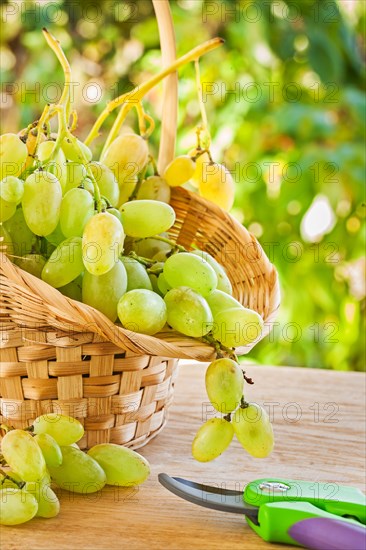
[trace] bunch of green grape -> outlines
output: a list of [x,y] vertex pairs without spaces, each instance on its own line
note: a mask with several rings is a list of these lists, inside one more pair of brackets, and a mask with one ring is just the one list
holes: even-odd
[[62,140],[36,124],[18,134],[5,134],[0,137],[0,208],[1,236],[9,256],[18,266],[44,281],[68,297],[96,308],[114,322],[119,321],[125,329],[153,336],[167,326],[189,337],[198,338],[208,337],[228,348],[250,344],[259,337],[262,329],[262,318],[255,312],[245,308],[232,297],[232,286],[224,268],[210,255],[200,250],[187,251],[170,240],[167,233],[175,222],[175,212],[169,204],[170,187],[194,176],[205,155],[178,157],[168,166],[163,177],[158,174],[155,163],[150,157],[147,140],[138,134],[128,133],[116,137],[102,154],[100,161],[93,161],[91,150],[68,131]]
[[206,372],[205,382],[207,394],[213,407],[225,416],[211,418],[204,423],[198,431],[192,444],[192,454],[195,459],[201,462],[208,462],[218,457],[227,449],[235,435],[242,447],[252,456],[258,458],[265,458],[271,453],[274,445],[274,438],[272,426],[268,415],[265,409],[256,403],[247,403],[244,399],[244,374],[237,362],[229,358],[220,358],[211,363]]
[[86,453],[80,450],[77,444],[84,432],[82,424],[77,420],[67,416],[51,413],[37,418],[30,427],[24,430],[7,428],[7,431],[1,442],[1,463],[7,466],[0,470],[0,525],[17,525],[28,521],[35,517],[51,518],[58,515],[60,508],[59,500],[52,487],[54,483],[60,488],[74,493],[87,494],[99,491],[106,485],[123,486],[133,486],[143,483],[150,474],[150,467],[145,458],[130,449],[112,444],[97,444]]

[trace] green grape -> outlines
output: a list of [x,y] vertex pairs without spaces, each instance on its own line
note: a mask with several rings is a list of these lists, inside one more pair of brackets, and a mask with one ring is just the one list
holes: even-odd
[[26,178],[24,189],[24,193],[22,202],[23,212],[27,225],[36,235],[45,236],[53,232],[56,228],[59,221],[59,217],[62,197],[62,188],[57,178],[48,172],[44,171],[36,171]]
[[194,187],[198,189],[200,180],[201,181],[202,177],[203,165],[207,166],[211,163],[210,158],[207,152],[200,154],[197,158],[197,154],[203,150],[194,149],[188,153],[192,157],[196,157],[196,166],[194,174],[191,178],[191,182]]
[[[165,254],[170,253],[172,249],[171,245],[165,242],[156,239],[152,238],[140,239],[133,242],[133,248],[136,253],[140,256],[151,259],[156,257],[157,254],[161,252]],[[164,233],[159,236],[166,238],[168,238],[167,234]]]
[[171,290],[165,295],[164,299],[167,306],[167,321],[169,325],[179,332],[188,336],[199,338],[207,334],[212,329],[213,318],[209,306],[204,298],[189,287],[179,287]]
[[24,191],[24,182],[20,179],[14,176],[8,176],[0,181],[0,197],[7,202],[12,203],[19,204],[22,199]]
[[127,273],[124,264],[119,260],[110,271],[104,275],[96,276],[85,271],[82,284],[82,302],[97,309],[109,318],[114,323],[117,318],[117,306],[120,299],[127,289]]
[[106,212],[101,212],[92,217],[87,223],[85,227],[82,239],[83,249],[83,260],[87,271],[93,275],[103,275],[112,269],[117,262],[119,257],[123,250],[123,245],[125,236],[121,222],[114,216]]
[[83,272],[84,268],[82,257],[82,241],[80,237],[71,237],[62,242],[52,253],[44,267],[42,273],[42,279],[47,283],[56,288],[62,287],[74,280],[76,278]]
[[92,153],[89,147],[81,141],[75,137],[77,145],[82,149],[82,154],[81,154],[79,150],[69,138],[65,138],[63,141],[61,146],[64,154],[67,160],[82,163],[84,162],[83,156],[84,155],[87,162],[90,162],[92,159]]
[[22,256],[31,253],[36,243],[37,237],[33,233],[28,227],[24,217],[22,208],[17,208],[15,213],[4,225],[10,236],[12,240],[14,248],[14,253],[18,256]]
[[215,317],[215,321],[213,327],[213,337],[227,347],[232,348],[249,344],[257,340],[261,333],[263,326],[263,321],[259,314],[252,310],[241,307],[242,308],[232,308],[221,311]]
[[0,222],[5,222],[11,218],[15,214],[16,210],[16,203],[11,203],[7,201],[0,197]]
[[153,335],[160,331],[165,325],[167,318],[167,310],[163,299],[157,294],[150,290],[142,289],[135,289],[128,292],[122,296],[118,304],[118,316],[123,326],[129,330],[144,334]]
[[129,133],[117,137],[111,144],[101,158],[101,162],[110,168],[114,173],[120,185],[129,176],[136,175],[141,172],[148,162],[148,156],[149,154],[147,142],[140,135]]
[[191,253],[181,253],[173,255],[166,260],[164,267],[164,275],[167,282],[172,288],[186,286],[205,296],[209,295],[217,286],[217,276],[213,268],[204,260]]
[[60,225],[62,233],[67,237],[82,236],[85,226],[88,221],[94,214],[94,200],[90,193],[87,190],[79,188],[75,188],[68,191],[64,196],[62,200],[60,212]]
[[58,498],[54,492],[49,485],[48,478],[44,478],[40,481],[34,482],[27,482],[24,488],[27,493],[33,495],[36,500],[38,504],[38,509],[36,515],[37,517],[50,518],[55,517],[59,514],[60,508],[60,504]]
[[120,212],[120,211],[115,208],[108,208],[107,211],[109,214],[114,215],[122,224],[122,216]]
[[47,261],[42,255],[38,254],[27,254],[19,258],[15,258],[14,263],[19,267],[25,271],[38,278],[41,279],[42,272],[45,265]]
[[221,418],[212,418],[207,421],[201,426],[196,435],[192,444],[192,455],[197,461],[204,462],[208,462],[218,457],[227,449],[231,442],[234,434],[234,432],[232,424],[226,420]]
[[47,433],[47,434],[51,435],[60,446],[67,446],[80,440],[84,433],[84,429],[81,423],[77,419],[67,416],[54,413],[49,413],[44,415],[37,417],[33,423],[34,431],[35,434]]
[[232,286],[230,281],[223,267],[209,254],[200,250],[193,250],[191,253],[196,255],[200,257],[204,260],[211,265],[215,272],[218,280],[217,289],[226,293],[232,296]]
[[127,274],[127,291],[135,289],[143,289],[152,290],[152,285],[146,270],[144,266],[136,260],[132,258],[126,256],[122,256],[121,259],[125,267]]
[[65,296],[77,301],[82,301],[82,284],[83,276],[81,275],[66,285],[58,288],[59,292],[60,292]]
[[38,504],[36,498],[23,490],[12,488],[5,488],[0,491],[0,525],[16,525],[24,523],[32,519],[36,514],[38,510]]
[[160,273],[160,274],[158,277],[158,286],[160,293],[164,296],[166,295],[169,290],[171,290],[172,287],[168,284],[164,275],[164,273]]
[[83,184],[87,177],[87,171],[86,167],[82,164],[77,162],[67,161],[66,164],[66,172],[67,178],[66,185],[64,191],[65,195],[70,189],[76,188]]
[[175,212],[171,206],[162,202],[151,200],[139,200],[125,203],[121,206],[120,210],[122,214],[122,221],[126,234],[132,237],[139,238],[151,237],[167,230],[175,223]]
[[119,195],[120,193],[118,183],[112,170],[108,167],[99,162],[90,162],[90,167],[98,186],[100,191],[100,194],[106,198],[113,207],[118,206],[119,202]]
[[57,467],[61,465],[62,461],[62,455],[60,447],[56,441],[52,436],[47,433],[41,433],[36,435],[35,435],[34,439],[39,446],[41,450],[45,460],[47,466]]
[[242,304],[230,295],[220,290],[216,289],[209,295],[206,298],[212,312],[215,321],[215,319],[217,314],[224,310],[235,308],[243,308]]
[[195,173],[196,167],[195,161],[188,155],[183,155],[175,158],[167,167],[164,174],[164,178],[170,187],[180,186],[189,181]]
[[249,403],[246,408],[240,408],[236,410],[232,417],[232,422],[236,437],[244,449],[252,456],[258,458],[265,458],[272,452],[274,445],[274,438],[273,429],[268,414],[262,407],[255,403]]
[[[64,191],[66,186],[67,180],[67,174],[66,159],[63,151],[60,147],[56,153],[57,154],[53,154],[53,150],[55,145],[55,141],[43,141],[38,147],[37,152],[37,156],[43,168],[49,172],[55,175],[60,183],[63,191]],[[47,160],[53,155],[50,161]]]
[[199,192],[201,196],[216,204],[228,212],[232,208],[235,196],[235,183],[229,171],[223,165],[214,163],[202,163],[202,170],[199,175]]
[[158,286],[158,276],[154,273],[149,273],[149,277],[151,284],[153,292],[163,297]]
[[138,180],[137,176],[128,176],[126,175],[125,179],[119,182],[119,196],[118,207],[120,208],[124,203],[128,202],[135,189]]
[[165,179],[159,176],[154,175],[149,177],[142,181],[140,188],[137,194],[137,199],[142,200],[156,200],[162,202],[169,203],[170,201],[171,193],[170,188]]
[[23,485],[25,483],[18,474],[7,468],[5,472],[3,469],[4,473],[0,473],[0,489],[3,489],[8,487],[13,488],[19,489],[20,488],[19,483]]
[[10,235],[6,228],[3,224],[0,224],[0,248],[1,252],[4,252],[9,255],[14,255],[14,246]]
[[88,455],[98,462],[106,474],[106,483],[110,485],[129,486],[138,485],[144,482],[150,476],[150,467],[148,461],[138,453],[128,448],[113,444],[97,444],[88,451]]
[[45,472],[46,466],[45,461],[40,448],[34,440],[30,433],[19,429],[14,429],[6,433],[1,443],[1,451],[8,465],[25,481],[36,481],[42,478]]
[[97,492],[103,488],[106,482],[106,474],[99,464],[91,456],[72,446],[62,446],[61,449],[63,458],[61,466],[55,468],[49,467],[52,480],[61,488],[71,492],[86,494]]
[[60,222],[59,222],[54,231],[45,237],[48,242],[56,248],[58,246],[66,239],[66,236],[62,233],[61,226]]
[[23,170],[28,154],[27,146],[25,144],[18,135],[11,133],[0,135],[0,180],[9,175],[18,176]]
[[214,361],[210,364],[206,372],[205,380],[206,390],[211,403],[218,411],[224,414],[230,413],[236,409],[239,405],[243,396],[244,382],[243,373],[238,364],[234,361],[228,358],[222,358]]

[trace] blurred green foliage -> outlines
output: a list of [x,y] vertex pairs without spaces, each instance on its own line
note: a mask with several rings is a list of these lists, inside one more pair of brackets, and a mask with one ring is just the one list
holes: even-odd
[[[215,35],[225,37],[225,45],[201,60],[201,73],[205,100],[213,142],[212,151],[215,159],[224,162],[233,173],[237,184],[237,196],[233,213],[256,236],[279,271],[282,289],[282,306],[274,331],[251,352],[250,359],[257,362],[350,370],[364,370],[365,248],[365,141],[365,79],[362,29],[365,25],[365,4],[363,0],[342,1],[308,0],[263,2],[259,0],[229,1],[178,0],[171,3],[174,18],[179,55]],[[161,65],[158,30],[150,0],[131,2],[65,2],[2,2],[2,31],[1,54],[2,93],[1,106],[3,131],[16,131],[38,118],[46,101],[52,101],[63,81],[62,73],[52,52],[46,46],[40,29],[45,26],[59,38],[72,65],[75,88],[75,105],[79,115],[78,135],[85,137],[97,115],[108,100],[128,90],[158,71]],[[178,152],[185,152],[195,145],[195,128],[200,122],[194,71],[191,66],[180,71]],[[149,94],[145,106],[158,122],[163,107],[160,87]],[[159,139],[158,124],[152,139],[152,147],[156,152]],[[318,208],[309,211],[315,198]],[[136,121],[131,117],[127,122],[135,127]],[[95,90],[96,97],[86,97]]]

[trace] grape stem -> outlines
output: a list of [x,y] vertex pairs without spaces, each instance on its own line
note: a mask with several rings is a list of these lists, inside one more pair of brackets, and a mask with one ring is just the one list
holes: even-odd
[[223,420],[226,420],[227,422],[231,422],[231,413],[226,414],[228,415],[223,416]]
[[243,371],[243,377],[244,379],[248,384],[253,385],[254,383],[253,379],[251,377],[247,377],[245,371]]
[[131,201],[135,200],[137,197],[138,193],[145,178],[146,173],[148,164],[146,165],[142,172],[138,175],[138,180],[133,191],[128,200]]
[[249,407],[249,403],[245,401],[244,396],[242,396],[240,404],[240,408],[244,409]]
[[170,245],[171,247],[176,249],[180,252],[187,252],[187,250],[184,246],[180,245],[169,239],[161,236],[159,235],[152,237],[152,239],[163,242]]
[[236,362],[238,362],[238,360],[234,350],[225,346],[217,340],[209,333],[202,338],[202,340],[208,343],[215,348],[216,356],[218,358],[223,358],[228,357]]
[[222,44],[224,40],[220,38],[215,38],[206,42],[195,48],[177,60],[165,69],[147,81],[130,92],[124,94],[109,102],[96,121],[86,139],[85,142],[88,146],[99,134],[99,130],[112,111],[121,106],[119,113],[107,138],[102,153],[103,154],[117,135],[129,111],[154,87],[170,74],[174,73],[179,68],[197,59],[206,53],[216,48]]
[[133,251],[131,251],[128,255],[128,256],[137,261],[143,265],[150,268],[155,264],[158,263],[154,260],[150,259],[139,256]]
[[18,481],[16,480],[5,472],[4,470],[0,469],[0,474],[4,476],[0,483],[0,485],[3,485],[7,479],[8,480],[9,480],[21,489],[25,486],[26,482],[24,481]]
[[207,116],[205,107],[203,99],[203,95],[201,79],[200,72],[199,64],[199,60],[197,58],[195,61],[196,83],[201,114],[202,122],[202,126],[201,131],[203,130],[205,134],[205,148],[209,148],[211,140],[208,124]]
[[[153,132],[155,128],[155,122],[153,118],[149,115],[145,111],[141,102],[138,102],[135,106],[138,115],[139,125],[139,130],[142,137],[147,140]],[[149,129],[146,128],[146,121],[149,125]]]

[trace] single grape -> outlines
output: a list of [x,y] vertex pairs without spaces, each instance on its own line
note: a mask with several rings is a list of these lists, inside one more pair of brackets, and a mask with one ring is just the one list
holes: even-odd
[[9,255],[14,255],[14,246],[11,237],[4,224],[0,224],[0,248],[1,252],[3,252]]
[[109,214],[114,215],[122,224],[122,217],[120,211],[115,208],[108,208],[107,211]]
[[138,238],[152,237],[169,229],[175,223],[175,212],[171,206],[163,202],[151,200],[139,200],[125,203],[120,209],[122,216],[122,221],[124,229],[127,235]]
[[137,176],[133,175],[126,175],[124,180],[119,180],[119,194],[118,209],[124,204],[129,201],[130,198],[135,189],[138,180]]
[[8,133],[0,136],[0,180],[9,175],[18,176],[23,171],[28,153],[27,147],[20,137],[12,133]]
[[56,248],[58,246],[66,239],[66,237],[62,232],[60,222],[59,222],[54,231],[45,237],[48,242]]
[[22,199],[24,191],[24,181],[14,176],[8,176],[0,181],[0,197],[4,200],[11,203],[19,204]]
[[262,407],[255,403],[249,403],[246,408],[238,408],[232,416],[232,423],[237,439],[245,450],[251,455],[257,458],[265,458],[272,452],[274,444],[274,438],[273,429],[268,414]]
[[[137,239],[134,241],[132,246],[134,251],[140,256],[151,259],[155,257],[160,252],[167,254],[172,251],[172,246],[165,242],[156,239],[152,238],[141,239]],[[168,234],[164,233],[159,236],[163,237],[168,238]]]
[[47,467],[50,466],[57,467],[61,465],[62,461],[62,455],[60,447],[54,438],[50,435],[46,433],[42,433],[35,435],[34,440],[39,446],[41,450],[45,460]]
[[150,467],[148,461],[138,453],[128,448],[118,445],[105,443],[96,445],[88,450],[88,455],[98,462],[106,474],[106,482],[108,485],[131,486],[138,485],[144,482],[150,476]]
[[82,302],[99,310],[113,322],[117,320],[117,306],[120,299],[127,289],[127,273],[124,264],[119,260],[108,273],[98,276],[93,275],[85,271],[82,284]]
[[215,319],[217,314],[224,310],[235,308],[243,308],[242,304],[230,295],[220,290],[216,289],[209,295],[206,298],[212,312],[215,321]]
[[58,288],[59,292],[60,292],[65,296],[77,301],[82,301],[82,286],[83,274],[80,275],[80,276],[66,285]]
[[200,250],[193,250],[191,253],[196,255],[207,262],[214,270],[217,276],[218,283],[217,285],[217,289],[231,295],[232,293],[232,286],[224,268],[208,253]]
[[217,286],[217,276],[213,268],[206,261],[191,253],[181,253],[171,255],[164,264],[164,275],[167,282],[172,288],[186,286],[205,296],[209,295]]
[[213,327],[213,337],[226,346],[230,348],[247,345],[258,339],[262,331],[263,325],[263,320],[256,311],[244,308],[230,308],[222,311],[215,316],[215,321]]
[[[55,175],[60,183],[63,191],[65,190],[67,182],[67,172],[66,159],[63,151],[60,147],[56,153],[57,154],[53,154],[55,143],[54,141],[43,141],[39,146],[37,150],[37,156],[39,161],[41,162],[42,168]],[[51,157],[50,161],[47,160]]]
[[142,289],[135,289],[128,292],[122,296],[118,304],[118,316],[122,324],[126,329],[144,334],[153,335],[160,331],[165,325],[167,318],[167,309],[163,299],[157,294],[150,290]]
[[91,456],[72,446],[62,446],[61,449],[63,458],[61,466],[55,468],[49,467],[52,480],[61,488],[71,492],[86,494],[97,492],[103,488],[106,482],[106,474],[99,464]]
[[14,253],[18,256],[22,256],[31,253],[36,243],[37,238],[29,228],[27,225],[24,217],[22,208],[17,208],[16,212],[9,220],[4,223],[4,226],[8,232],[12,240],[14,248]]
[[72,281],[80,275],[84,271],[84,266],[82,256],[82,241],[80,237],[71,237],[62,242],[53,252],[45,265],[42,272],[42,279],[47,283],[56,288],[64,286]]
[[47,434],[51,435],[60,446],[67,446],[80,440],[84,433],[84,429],[81,423],[77,419],[67,416],[54,413],[47,413],[49,414],[42,415],[36,418],[33,423],[34,431],[35,434],[47,433]]
[[60,504],[57,496],[51,488],[48,482],[48,478],[45,478],[40,481],[34,482],[27,482],[24,489],[27,493],[33,495],[36,500],[38,504],[38,509],[36,515],[38,517],[49,518],[56,517],[60,510]]
[[222,358],[214,361],[210,364],[206,372],[205,380],[206,390],[211,403],[216,409],[223,414],[232,413],[239,405],[243,395],[244,383],[243,373],[238,364],[234,361],[228,358]]
[[36,514],[38,510],[38,504],[36,498],[32,495],[23,490],[12,488],[5,488],[0,490],[0,525],[16,525],[24,523],[32,519]]
[[224,210],[229,211],[233,206],[235,194],[235,183],[229,171],[223,165],[214,163],[215,164],[203,164],[202,170],[200,174],[199,187],[199,192],[201,196],[220,206]]
[[64,191],[65,195],[70,189],[76,188],[83,184],[87,177],[87,171],[86,167],[82,164],[77,162],[67,161],[66,166],[67,179],[66,184]]
[[169,325],[179,332],[188,336],[199,338],[207,334],[212,329],[213,318],[209,307],[205,299],[199,294],[190,288],[186,287],[179,287],[171,290],[165,295],[164,299],[167,306],[167,321]]
[[199,183],[203,177],[203,170],[211,163],[210,158],[207,152],[203,153],[198,156],[197,155],[201,150],[195,149],[189,152],[190,156],[195,158],[196,166],[195,171],[192,177],[191,176],[191,181],[192,185],[198,189]]
[[24,193],[22,202],[23,212],[26,222],[31,231],[37,235],[42,236],[48,235],[54,231],[57,226],[59,219],[62,196],[62,191],[61,186],[57,178],[51,173],[44,171],[36,171],[26,178],[24,186]]
[[114,173],[120,185],[126,178],[140,173],[147,164],[149,152],[147,142],[140,135],[129,133],[117,137],[111,144],[101,158],[101,162],[109,167]]
[[65,237],[81,237],[83,233],[86,224],[94,214],[94,200],[90,193],[87,190],[79,188],[75,188],[68,191],[64,196],[62,200],[60,212],[60,227],[62,232]]
[[1,451],[6,461],[12,470],[14,470],[24,481],[36,481],[42,478],[46,469],[45,461],[40,448],[34,440],[30,433],[19,429],[14,429],[6,433],[1,443]]
[[99,162],[93,162],[89,164],[100,191],[101,195],[107,199],[111,205],[115,207],[119,205],[119,197],[120,193],[118,183],[116,179],[114,174],[110,168],[103,164]]
[[230,444],[232,440],[234,432],[233,427],[231,423],[221,418],[212,418],[203,424],[198,431],[192,444],[192,455],[197,461],[206,462],[213,460],[222,454]]
[[160,292],[162,296],[165,296],[169,290],[171,290],[172,287],[168,284],[164,275],[164,273],[160,273],[160,274],[158,277],[158,287]]
[[11,218],[15,214],[16,210],[16,203],[11,203],[7,201],[0,197],[0,222],[5,222]]
[[39,254],[27,254],[23,256],[15,258],[14,263],[19,267],[25,271],[38,278],[41,279],[42,272],[45,265],[47,261],[45,257]]
[[190,180],[194,174],[196,169],[196,165],[193,159],[188,155],[183,155],[175,158],[167,167],[164,174],[164,178],[170,187],[173,187],[182,185]]
[[[62,149],[65,156],[67,160],[82,163],[84,162],[83,155],[84,155],[87,162],[90,162],[92,159],[92,153],[89,147],[80,140],[76,138],[77,148],[72,142],[69,138],[65,138],[62,143]],[[81,149],[82,153],[80,153],[79,148]]]
[[171,193],[170,188],[165,179],[159,176],[154,175],[147,178],[143,181],[137,194],[137,199],[142,200],[156,200],[162,202],[169,203],[170,201]]
[[82,239],[83,251],[83,261],[87,271],[93,275],[103,275],[112,269],[118,261],[118,259],[123,250],[123,245],[125,236],[121,222],[114,216],[106,212],[102,212],[93,216],[87,223],[85,227]]
[[143,289],[152,290],[152,286],[148,275],[145,267],[140,263],[136,260],[130,257],[126,256],[122,256],[121,260],[126,270],[127,274],[127,291],[135,289]]

